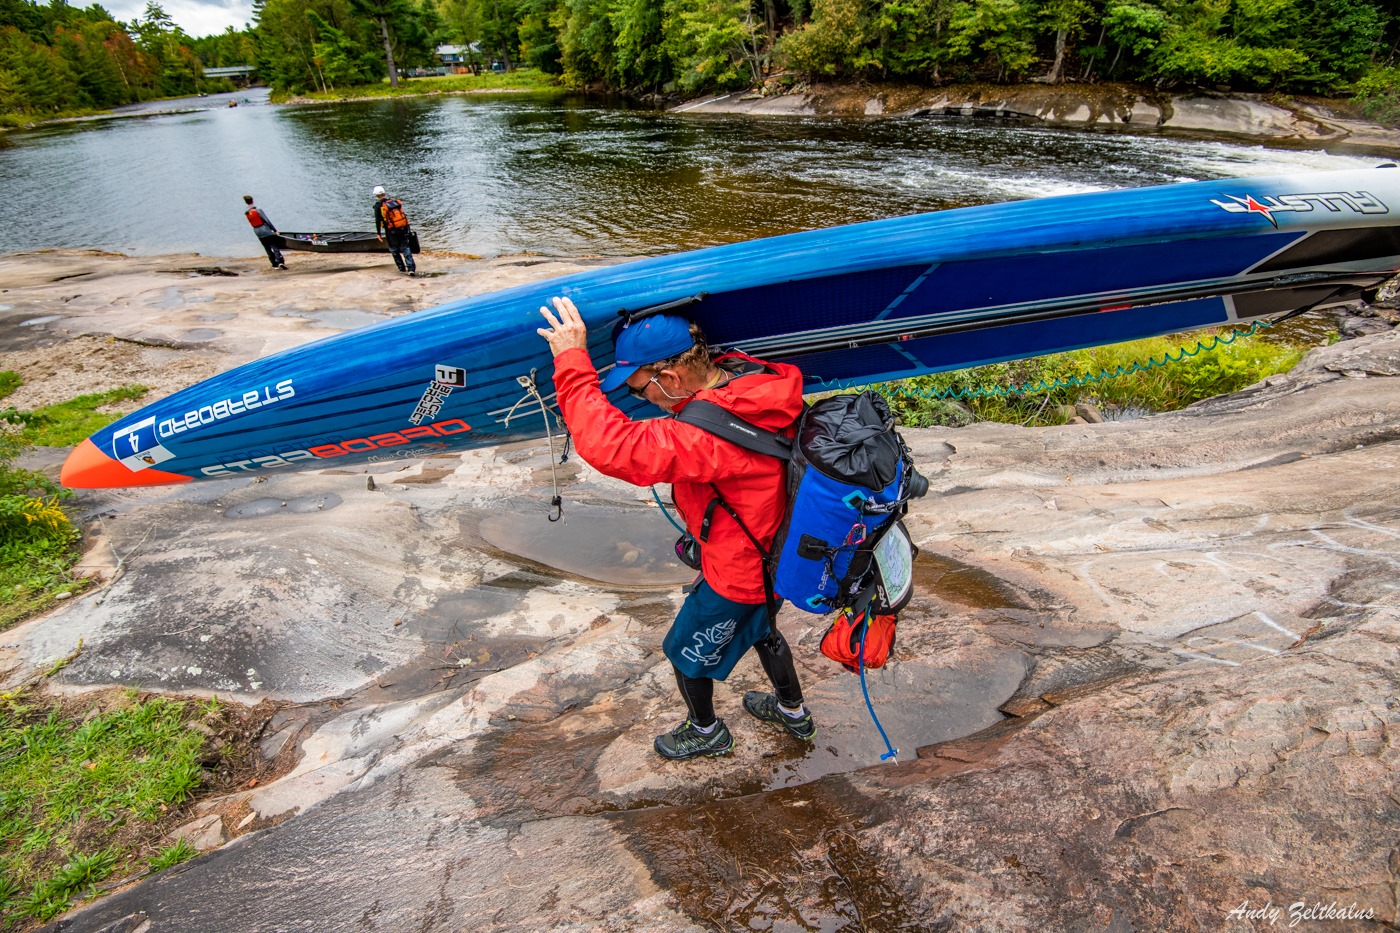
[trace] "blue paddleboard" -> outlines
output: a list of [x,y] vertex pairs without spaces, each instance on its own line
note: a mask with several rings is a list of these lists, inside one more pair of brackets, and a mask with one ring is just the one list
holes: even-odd
[[[537,310],[554,295],[571,296],[590,325],[590,350],[600,369],[610,365],[617,314],[679,301],[714,343],[800,366],[812,389],[868,383],[1275,316],[1304,307],[1346,303],[1400,270],[1400,168],[1176,184],[972,207],[798,233],[619,264],[466,299],[290,349],[226,372],[160,400],[104,429],[74,449],[62,470],[62,483],[75,489],[151,485],[406,458],[539,437],[559,428],[550,404],[552,363]],[[618,405],[641,416],[656,410],[623,395]]]

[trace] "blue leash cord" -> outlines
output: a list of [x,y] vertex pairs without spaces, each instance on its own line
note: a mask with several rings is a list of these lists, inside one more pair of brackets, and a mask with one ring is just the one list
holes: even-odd
[[682,527],[673,519],[656,491],[655,486],[651,486],[650,490],[656,502],[669,523],[684,535],[687,531]]
[[869,628],[869,615],[862,629],[860,646],[859,667],[860,682],[866,705],[872,719],[887,749],[886,753],[881,755],[881,761],[892,760],[898,765],[897,757],[898,751],[891,744],[886,733],[878,719],[869,695],[865,673],[865,660],[864,653],[866,638]]
[[[880,756],[882,761],[891,760],[898,764],[897,757],[898,751],[892,745],[875,712],[869,693],[865,673],[865,662],[864,651],[869,624],[868,618],[862,629],[860,645],[859,673],[862,691],[868,711],[888,751]],[[685,529],[675,522],[656,491],[655,486],[651,486],[651,492],[666,519],[681,533],[686,534]]]

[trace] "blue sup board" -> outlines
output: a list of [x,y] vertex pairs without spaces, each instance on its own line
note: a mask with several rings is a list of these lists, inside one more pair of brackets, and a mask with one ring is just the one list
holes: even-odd
[[[601,369],[612,362],[612,337],[618,314],[674,304],[701,324],[713,343],[800,366],[812,388],[868,383],[1275,316],[1294,310],[1353,301],[1400,269],[1400,167],[1188,183],[979,206],[804,232],[624,263],[486,294],[323,339],[249,363],[164,398],[98,432],[74,450],[62,470],[62,483],[75,489],[155,485],[406,458],[540,437],[559,426],[550,410],[552,364],[537,311],[553,295],[573,298],[590,326],[590,351]],[[618,406],[637,416],[656,414],[655,408],[619,393]]]

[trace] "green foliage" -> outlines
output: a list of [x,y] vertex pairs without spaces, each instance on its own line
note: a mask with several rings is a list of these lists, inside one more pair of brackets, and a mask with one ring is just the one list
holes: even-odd
[[866,45],[862,0],[813,0],[810,22],[784,37],[779,46],[779,53],[797,70],[826,75],[849,75],[855,73],[861,52]]
[[222,33],[211,36],[193,39],[190,43],[190,47],[205,68],[236,66],[254,63],[256,59],[256,42],[251,30],[236,31],[230,26]]
[[[1172,411],[1216,395],[1236,391],[1294,366],[1306,350],[1302,346],[1243,336],[1209,350],[1196,348],[1210,345],[1209,336],[1189,343],[1190,338],[1162,337],[930,375],[877,386],[903,424],[912,426],[959,425],[971,419],[1035,425],[1059,424],[1067,420],[1063,407],[1090,401],[1109,413],[1124,410],[1156,412]],[[1132,369],[1136,362],[1145,370],[1095,382],[1090,378],[1105,372]],[[1036,387],[1057,382],[1085,382],[1045,392]],[[1166,360],[1165,365],[1147,366],[1149,360]],[[1198,350],[1192,357],[1182,351]]]
[[658,87],[671,78],[670,59],[665,55],[661,25],[662,18],[661,5],[650,0],[612,0],[608,13],[614,33],[613,46],[614,68],[617,83],[624,87]]
[[1161,42],[1154,50],[1150,61],[1157,80],[1190,82],[1199,84],[1263,88],[1288,87],[1289,79],[1310,59],[1296,47],[1297,0],[1196,0],[1192,2],[1175,2],[1175,15],[1168,23]]
[[1326,93],[1342,91],[1370,68],[1386,30],[1387,18],[1381,7],[1366,0],[1306,0],[1298,5],[1298,15],[1291,25],[1299,32],[1292,41],[1297,49],[1307,57],[1307,61],[1289,83],[1291,87]]
[[158,872],[196,857],[199,853],[183,836],[173,844],[167,847],[151,858],[148,863],[151,869]]
[[761,40],[760,28],[751,15],[746,0],[666,0],[666,51],[675,63],[677,85],[688,94],[708,88],[726,90],[746,87],[756,79],[758,63],[755,52]]
[[620,86],[615,65],[615,37],[612,20],[607,14],[607,0],[563,0],[561,48],[561,61],[565,83],[575,86],[602,83],[615,87]]
[[[55,709],[43,708],[22,691],[0,695],[0,879],[0,929],[27,920],[46,922],[86,895],[132,856],[130,835],[117,832],[129,820],[152,821],[187,798],[200,781],[203,735],[188,726],[196,711],[191,705],[158,697],[140,703],[133,694],[113,709],[91,711],[87,717],[68,718]],[[176,844],[150,860],[166,867],[194,855]]]
[[448,0],[444,5],[443,21],[433,4],[416,0],[256,0],[253,7],[255,24],[252,37],[259,77],[281,95],[327,92],[380,80],[401,68],[439,64],[433,53],[436,34],[458,32],[464,25],[457,18],[468,5],[475,11],[477,0]]
[[1378,122],[1393,126],[1400,126],[1400,67],[1375,67],[1367,72],[1365,76],[1357,83],[1354,101],[1361,105],[1367,117]]
[[0,371],[0,399],[6,398],[22,385],[22,379],[18,374],[11,371]]
[[963,0],[954,7],[946,46],[949,60],[967,62],[982,61],[995,68],[997,81],[1024,74],[1035,60],[1030,10],[1019,0]]
[[550,75],[562,75],[562,52],[559,43],[560,6],[555,0],[527,0],[523,5],[518,30],[520,57],[528,66]]
[[[0,630],[51,605],[60,592],[74,593],[85,585],[73,579],[70,570],[77,557],[76,546],[79,535],[60,506],[71,494],[41,472],[14,467],[14,459],[26,448],[26,433],[47,428],[49,419],[10,408],[0,412]],[[13,372],[0,374],[0,387],[8,395],[17,384]]]
[[314,11],[308,11],[307,16],[318,38],[312,45],[314,61],[318,67],[323,84],[329,90],[333,90],[338,86],[346,86],[377,81],[380,55],[366,50],[343,31],[329,24]]
[[98,412],[97,408],[140,399],[148,391],[145,386],[131,385],[100,393],[80,396],[69,401],[39,408],[31,415],[31,421],[21,433],[21,439],[26,443],[37,446],[65,447],[75,445],[115,420],[119,415],[115,412]]
[[885,80],[1021,80],[1036,73],[1053,82],[1073,77],[1263,90],[1333,93],[1350,88],[1386,46],[1397,23],[1382,0],[433,0],[257,0],[259,73],[281,94],[362,87],[370,58],[382,76],[386,54],[375,8],[388,11],[394,59],[417,53],[431,63],[422,31],[435,29],[435,41],[480,45],[482,59],[530,66],[574,86],[701,93],[751,86],[776,68],[823,76]]
[[[52,0],[45,6],[20,0],[0,2],[0,122],[13,125],[29,118],[88,112],[142,100],[183,95],[212,88],[202,77],[204,63],[191,47],[198,43],[185,34],[156,2],[148,3],[142,17],[129,24],[118,23],[99,4],[80,9],[60,0]],[[232,55],[236,40],[206,43],[208,50],[225,49]]]

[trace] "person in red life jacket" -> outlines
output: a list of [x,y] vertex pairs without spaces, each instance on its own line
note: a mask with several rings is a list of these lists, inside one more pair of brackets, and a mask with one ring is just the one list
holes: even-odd
[[274,269],[286,269],[285,261],[279,247],[278,231],[265,213],[254,205],[254,198],[250,195],[244,195],[243,200],[247,206],[245,217],[252,226]]
[[[682,317],[658,314],[630,323],[617,338],[615,366],[601,382],[587,350],[586,326],[571,299],[555,297],[553,310],[540,308],[550,327],[538,329],[553,351],[558,405],[580,456],[601,473],[638,485],[671,483],[675,506],[696,539],[710,511],[710,531],[700,553],[701,578],[687,597],[663,642],[689,715],[680,725],[654,739],[655,750],[664,758],[675,760],[729,754],[734,738],[713,707],[713,681],[726,679],[742,655],[754,648],[775,692],[749,691],[743,699],[743,708],[756,718],[777,725],[799,740],[811,742],[817,730],[805,705],[789,646],[769,619],[763,558],[748,534],[770,549],[786,510],[786,466],[777,459],[751,452],[696,426],[669,417],[635,422],[609,401],[605,394],[625,385],[633,395],[674,414],[695,398],[710,401],[751,423],[772,430],[790,429],[802,409],[802,375],[794,365],[762,363],[737,353],[712,357],[700,330]],[[718,497],[739,517],[709,505]]]
[[414,257],[410,247],[410,235],[411,229],[402,202],[397,199],[388,198],[385,189],[381,186],[374,186],[373,193],[375,198],[374,209],[376,231],[381,241],[386,241],[399,271],[416,276],[416,266]]

